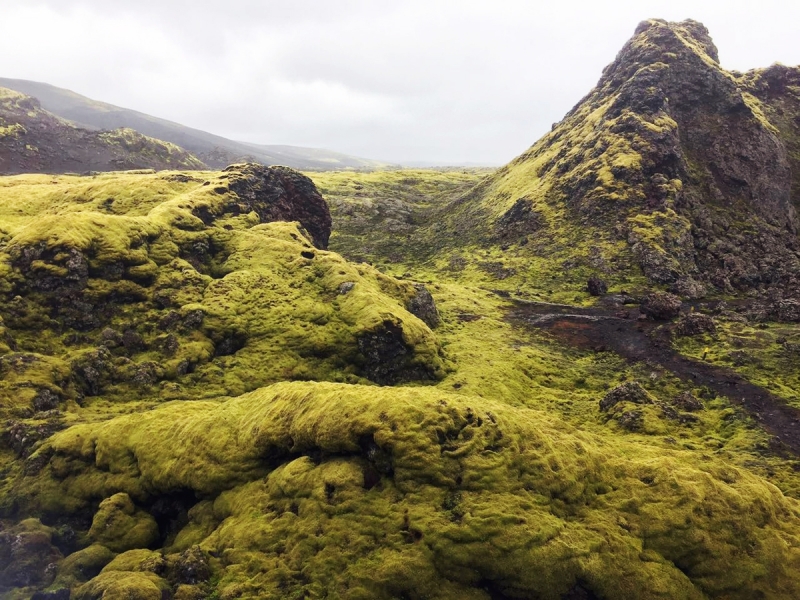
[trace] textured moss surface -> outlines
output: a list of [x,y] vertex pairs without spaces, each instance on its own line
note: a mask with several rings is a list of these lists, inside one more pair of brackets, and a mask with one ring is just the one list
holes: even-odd
[[[101,425],[77,426],[54,436],[40,452],[53,452],[49,465],[37,477],[24,479],[18,494],[47,511],[68,514],[113,489],[122,489],[143,504],[172,490],[191,490],[198,499],[169,551],[180,551],[196,540],[224,573],[217,586],[221,597],[272,597],[337,590],[342,597],[395,597],[406,592],[431,597],[488,597],[479,588],[485,584],[505,594],[557,598],[581,579],[603,597],[703,597],[703,593],[745,598],[758,589],[775,598],[798,593],[792,579],[800,554],[795,535],[800,519],[797,503],[746,471],[713,457],[698,463],[690,451],[643,446],[579,431],[544,411],[433,389],[384,389],[338,384],[285,382],[224,402],[175,403],[143,414],[119,417]],[[94,519],[96,525],[109,508],[105,500]],[[100,576],[89,587],[112,585]],[[150,576],[134,580],[149,589]],[[153,440],[172,439],[181,443],[153,444]]]
[[[24,176],[0,178],[0,597],[18,599],[43,591],[83,598],[382,598],[387,599],[800,598],[800,463],[735,402],[648,359],[630,363],[603,346],[567,345],[568,338],[509,319],[510,296],[576,305],[551,311],[634,310],[626,303],[651,286],[653,272],[686,272],[685,245],[712,231],[706,242],[738,269],[731,248],[738,236],[762,231],[733,208],[724,238],[716,237],[715,205],[706,230],[678,199],[705,181],[707,165],[687,154],[687,177],[636,179],[653,164],[647,150],[680,134],[669,111],[632,111],[644,83],[691,63],[712,73],[714,86],[746,85],[717,67],[714,47],[691,22],[669,26],[645,23],[625,51],[634,57],[663,55],[665,38],[684,53],[649,62],[618,60],[603,77],[612,94],[595,93],[527,154],[495,173],[451,170],[313,174],[330,203],[334,226],[328,252],[298,223],[271,219],[254,188],[237,188],[243,172],[130,172],[91,176]],[[699,303],[684,307],[684,329],[643,321],[654,338],[695,358],[735,370],[796,404],[798,325],[770,321],[800,315],[800,305],[789,298],[739,298],[726,270],[730,306]],[[741,93],[747,123],[784,137],[792,123],[767,128],[781,106],[766,93],[790,75],[782,71],[764,88],[753,75]],[[592,274],[609,280],[609,296],[596,301],[585,288]],[[687,298],[704,295],[697,281],[684,280]]]

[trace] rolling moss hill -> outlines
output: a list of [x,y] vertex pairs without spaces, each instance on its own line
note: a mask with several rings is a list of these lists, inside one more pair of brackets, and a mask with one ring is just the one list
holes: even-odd
[[0,174],[85,172],[90,171],[114,171],[128,169],[203,169],[207,167],[192,154],[174,144],[146,136],[130,128],[95,131],[80,128],[42,109],[37,99],[0,86]]
[[[770,452],[769,436],[728,400],[690,386],[653,366],[565,347],[544,335],[519,330],[503,319],[506,301],[467,279],[428,283],[440,324],[433,330],[419,318],[420,287],[315,246],[309,230],[325,232],[325,207],[308,180],[288,169],[235,166],[225,172],[118,173],[85,177],[18,176],[2,180],[2,410],[0,570],[3,597],[80,598],[753,598],[783,598],[798,595],[800,485],[793,458]],[[642,381],[646,402],[624,397],[609,412],[598,411],[598,401],[620,382]],[[262,221],[258,214],[290,215],[303,202],[302,221]],[[701,399],[689,414],[679,400],[686,391]],[[629,428],[625,414],[641,411],[640,428]],[[369,185],[370,177],[350,173],[351,185]],[[430,174],[432,187],[451,174]]]
[[[782,599],[800,596],[800,461],[735,400],[646,359],[632,362],[601,348],[585,349],[509,319],[510,295],[590,306],[586,277],[597,272],[608,278],[613,293],[654,284],[629,238],[609,236],[620,221],[658,245],[673,218],[664,206],[645,209],[631,182],[637,160],[622,139],[608,145],[592,151],[567,141],[552,151],[597,162],[570,166],[594,184],[575,208],[560,202],[571,178],[539,173],[547,143],[495,173],[467,171],[314,174],[312,180],[288,168],[237,164],[223,171],[127,172],[80,176],[24,175],[0,178],[0,597],[97,599],[304,598],[381,599]],[[796,304],[779,298],[777,314],[765,303],[760,315],[743,315],[718,304],[711,328],[665,340],[688,356],[734,369],[795,403],[797,326],[787,322]],[[652,22],[642,27],[614,64],[627,64],[626,52],[659,51],[660,39],[690,41],[685,60],[706,53],[710,70],[715,62],[697,24]],[[592,117],[578,108],[555,131],[578,136],[609,135],[609,107]],[[791,211],[779,203],[777,212],[741,212],[772,235]],[[610,179],[589,177],[614,155]],[[746,300],[729,277],[729,302]],[[768,97],[763,84],[751,83],[754,98]],[[616,222],[607,211],[609,201],[620,210]],[[781,108],[764,100],[764,116]],[[616,66],[603,75],[612,86]],[[717,288],[698,271],[696,281]]]

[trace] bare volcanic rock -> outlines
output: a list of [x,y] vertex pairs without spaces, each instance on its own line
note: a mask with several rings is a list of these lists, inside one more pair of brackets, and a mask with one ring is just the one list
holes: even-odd
[[641,384],[636,381],[629,381],[615,387],[606,394],[600,401],[599,405],[601,411],[607,411],[621,402],[629,402],[635,404],[653,404],[654,400],[653,396],[647,392]]
[[698,313],[690,313],[683,316],[676,325],[675,330],[676,334],[682,336],[693,336],[705,333],[715,333],[716,327],[714,320],[711,316]]
[[663,292],[653,292],[645,297],[642,301],[640,306],[641,312],[651,318],[659,320],[671,320],[679,315],[682,303],[679,297],[669,293]]
[[252,211],[257,213],[261,222],[282,221],[298,221],[310,235],[316,248],[326,249],[331,230],[332,221],[329,208],[311,180],[294,169],[280,166],[267,167],[254,163],[228,166],[224,171],[229,173],[229,188],[238,196],[237,211],[244,213]]

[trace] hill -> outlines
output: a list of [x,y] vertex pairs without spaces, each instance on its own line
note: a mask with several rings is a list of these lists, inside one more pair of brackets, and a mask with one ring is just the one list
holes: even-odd
[[561,263],[552,275],[567,284],[574,273],[576,283],[595,273],[623,284],[637,271],[651,283],[666,284],[681,295],[698,298],[713,290],[728,292],[777,288],[796,291],[800,257],[797,240],[798,172],[798,68],[775,66],[745,74],[728,72],[718,65],[716,49],[702,24],[691,21],[676,23],[654,20],[643,22],[592,91],[531,148],[442,211],[436,236],[441,240],[452,237],[481,247],[505,247],[499,260],[513,262],[512,267],[523,273],[526,264],[541,268]]
[[233,163],[249,160],[267,165],[278,164],[306,170],[378,169],[389,167],[388,163],[355,157],[327,150],[281,145],[261,145],[239,142],[142,113],[90,99],[70,91],[44,83],[16,79],[0,78],[0,85],[37,98],[44,109],[85,128],[107,129],[128,128],[149,136],[175,144],[191,152],[207,165],[213,168],[223,168]]
[[[571,138],[558,145],[549,136],[497,173],[465,170],[311,173],[309,178],[289,168],[239,164],[221,171],[126,172],[78,176],[22,175],[0,178],[0,595],[5,599],[298,598],[480,600],[698,599],[800,598],[800,312],[788,277],[771,313],[757,287],[716,288],[701,262],[663,251],[682,270],[674,281],[656,281],[636,249],[640,239],[658,245],[671,233],[657,221],[708,204],[712,220],[729,216],[728,229],[706,231],[715,241],[745,225],[777,239],[794,234],[785,226],[791,214],[779,193],[768,206],[744,195],[652,206],[637,192],[654,178],[635,177],[636,157],[618,158],[631,131],[603,105],[584,120],[585,100],[554,132]],[[597,89],[606,89],[631,52],[673,59],[675,39],[690,40],[689,63],[712,68],[696,83],[686,71],[686,89],[716,85],[710,42],[700,24],[651,21],[641,25]],[[732,113],[757,141],[774,140],[795,152],[780,132],[793,130],[792,103],[774,69],[738,76],[776,127],[765,137],[741,106]],[[747,151],[724,143],[702,157],[710,172]],[[704,300],[680,298],[663,290],[689,277],[706,287]],[[640,104],[616,91],[608,101],[635,124]],[[681,135],[670,125],[666,135],[685,153]],[[740,177],[753,187],[761,176],[754,167]],[[668,188],[707,191],[687,176],[687,183]],[[739,135],[696,126],[697,135]],[[649,74],[654,68],[638,63],[624,72]],[[633,222],[638,240],[616,233]],[[781,165],[762,166],[777,177]]]
[[0,174],[23,173],[105,171],[133,169],[197,169],[206,167],[197,158],[173,144],[150,138],[130,129],[120,129],[104,131],[91,131],[77,127],[42,109],[37,99],[0,87]]

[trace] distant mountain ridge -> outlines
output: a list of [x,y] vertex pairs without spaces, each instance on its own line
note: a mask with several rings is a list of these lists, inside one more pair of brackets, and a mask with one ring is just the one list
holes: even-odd
[[365,159],[327,150],[283,145],[260,145],[236,141],[133,110],[94,100],[71,91],[45,83],[18,79],[0,78],[0,87],[5,87],[37,98],[44,109],[79,126],[91,129],[106,129],[129,128],[151,137],[173,143],[192,153],[208,166],[214,168],[223,168],[235,162],[252,161],[268,165],[277,164],[308,170],[376,169],[393,166],[380,161]]
[[98,131],[81,128],[43,109],[37,99],[16,91],[0,87],[0,174],[85,172],[90,171],[113,171],[143,169],[187,169],[194,170],[208,168],[200,160],[175,144],[152,138],[128,128]]

